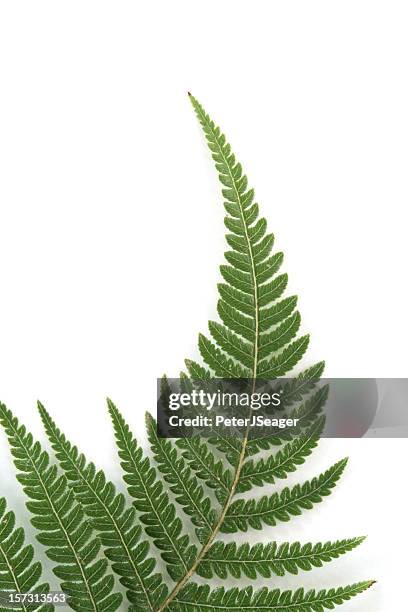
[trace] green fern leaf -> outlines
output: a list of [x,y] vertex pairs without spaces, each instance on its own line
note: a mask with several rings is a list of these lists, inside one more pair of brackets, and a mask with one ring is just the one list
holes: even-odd
[[209,324],[209,328],[212,336],[217,344],[225,351],[232,355],[242,366],[246,368],[246,373],[249,377],[252,363],[251,347],[249,343],[239,338],[236,334],[226,327],[216,322],[211,321]]
[[3,404],[0,404],[0,420],[8,437],[16,467],[19,472],[17,477],[30,500],[26,505],[34,517],[31,522],[39,532],[37,536],[38,541],[47,547],[46,555],[57,564],[52,571],[62,580],[61,588],[69,597],[70,606],[77,611],[90,610],[96,612],[113,612],[121,606],[122,597],[121,593],[112,593],[114,582],[113,576],[107,572],[108,564],[107,559],[97,559],[101,544],[98,539],[92,539],[92,528],[85,519],[82,507],[76,500],[73,492],[68,486],[66,476],[58,474],[56,467],[50,465],[48,455],[26,430]]
[[254,311],[254,304],[252,296],[242,292],[227,284],[220,283],[218,286],[218,290],[221,297],[230,307],[235,309],[243,314],[247,315],[252,316]]
[[62,469],[95,530],[99,533],[106,557],[112,562],[112,568],[120,577],[120,582],[126,587],[128,600],[139,605],[141,610],[154,610],[168,594],[161,575],[152,573],[156,563],[152,557],[148,557],[149,545],[146,540],[141,541],[141,528],[135,524],[135,507],[126,507],[124,496],[116,493],[114,485],[108,481],[102,471],[97,471],[93,463],[88,464],[83,454],[79,453],[77,448],[70,443],[56,425],[42,404],[38,402],[38,408],[47,434]]
[[225,610],[238,610],[242,612],[251,612],[255,610],[259,612],[320,612],[325,609],[332,609],[373,586],[372,580],[334,589],[317,591],[313,590],[305,592],[303,588],[293,592],[289,591],[269,590],[265,588],[255,591],[250,587],[243,589],[234,588],[227,590],[220,588],[211,591],[210,587],[193,584],[186,586],[175,598],[174,602],[168,608],[173,612],[198,612],[202,611],[221,612]]
[[274,330],[267,334],[261,337],[260,344],[259,356],[261,360],[272,352],[278,351],[292,340],[296,335],[299,329],[301,320],[299,312],[296,312],[290,316]]
[[189,374],[194,381],[206,381],[211,380],[212,376],[210,371],[194,361],[186,359],[185,362]]
[[313,545],[309,543],[303,545],[298,542],[292,543],[284,543],[280,545],[276,543],[250,545],[246,543],[239,546],[234,542],[226,544],[222,542],[215,542],[197,568],[197,573],[204,578],[211,579],[214,575],[224,580],[229,576],[239,579],[243,576],[253,580],[258,577],[269,578],[273,575],[283,576],[287,573],[296,575],[301,571],[309,571],[331,561],[352,550],[362,543],[366,538],[360,537],[333,542],[319,543]]
[[259,327],[261,332],[266,332],[275,325],[279,324],[293,313],[297,305],[297,296],[289,296],[291,297],[284,298],[272,306],[262,309],[261,309],[259,317]]
[[295,367],[305,353],[309,343],[309,336],[307,335],[292,342],[286,349],[276,356],[269,360],[261,361],[259,365],[259,369],[258,373],[261,378],[271,379],[276,378],[284,375]]
[[146,533],[153,538],[156,547],[160,550],[170,576],[175,580],[179,579],[189,571],[197,555],[197,547],[191,543],[188,535],[182,532],[182,524],[177,514],[174,506],[170,501],[167,493],[148,457],[144,456],[142,450],[138,445],[131,432],[129,427],[114,404],[108,399],[108,405],[114,428],[122,467],[125,473],[124,479],[127,485],[129,494],[135,500],[134,505],[140,514],[140,520],[145,526]]
[[325,419],[321,417],[302,435],[298,436],[284,446],[276,455],[272,455],[265,459],[261,459],[255,462],[251,459],[244,464],[240,476],[236,491],[239,493],[250,490],[254,486],[262,486],[266,483],[273,484],[276,479],[282,479],[286,478],[288,473],[296,470],[298,466],[304,463],[305,459],[313,450],[317,445],[319,439],[324,425]]
[[223,504],[229,493],[233,479],[233,475],[231,471],[225,468],[220,460],[216,460],[208,444],[204,441],[197,437],[190,437],[177,440],[177,445],[182,451],[183,456],[187,461],[198,477],[204,480],[208,487],[214,490],[216,496],[219,502]]
[[272,281],[259,287],[259,306],[264,307],[280,298],[287,286],[288,281],[288,277],[286,273],[284,273],[277,277]]
[[342,459],[321,475],[303,483],[302,485],[298,484],[291,488],[285,488],[282,492],[262,497],[258,500],[253,499],[247,500],[240,499],[233,502],[229,507],[224,521],[221,526],[221,532],[232,533],[238,531],[247,531],[248,527],[261,530],[263,524],[275,526],[278,521],[288,521],[294,516],[300,515],[303,510],[309,510],[317,503],[321,502],[324,497],[329,495],[339,479],[347,463],[347,459]]
[[[220,299],[218,306],[218,313],[225,327],[210,321],[210,331],[217,344],[215,345],[202,334],[199,338],[199,348],[204,361],[217,376],[224,377],[256,378],[260,375],[281,376],[293,368],[302,356],[307,347],[308,337],[304,337],[292,343],[300,323],[296,317],[286,322],[296,306],[296,298],[287,298],[269,307],[283,292],[287,283],[287,275],[275,277],[283,261],[283,253],[271,254],[274,241],[273,234],[266,234],[266,220],[259,217],[259,206],[253,202],[255,192],[247,187],[247,179],[224,136],[211,120],[197,100],[191,96],[191,101],[202,126],[218,172],[220,181],[224,187],[222,191],[225,199],[224,205],[228,215],[224,221],[228,229],[227,241],[232,250],[224,253],[228,264],[221,266],[220,271],[226,283],[219,285]],[[276,350],[276,346],[284,349],[281,355],[275,356],[270,362],[266,359]],[[270,328],[278,323],[286,323],[278,334]]]
[[221,378],[245,378],[248,374],[247,370],[242,367],[231,359],[225,357],[221,351],[209,340],[204,335],[200,334],[199,339],[199,347],[201,355],[205,361],[215,373],[215,374]]
[[178,456],[177,450],[171,441],[158,436],[156,424],[151,415],[146,414],[147,429],[152,451],[161,473],[175,495],[177,503],[181,505],[196,527],[196,532],[200,541],[204,541],[213,528],[216,518],[216,511],[212,508],[210,499],[204,496],[204,491],[182,457]]
[[[15,526],[15,514],[11,511],[7,511],[5,498],[0,498],[0,591],[3,598],[9,593],[47,594],[51,590],[48,583],[38,584],[42,573],[42,567],[40,562],[34,560],[34,548],[30,545],[24,546],[25,536],[23,529]],[[12,608],[26,612],[30,610],[41,612],[50,612],[54,611],[54,605],[30,604],[29,606],[24,604]]]

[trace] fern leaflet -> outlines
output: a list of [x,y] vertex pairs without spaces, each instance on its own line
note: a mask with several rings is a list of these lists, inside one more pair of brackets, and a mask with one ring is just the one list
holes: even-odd
[[298,484],[291,488],[285,488],[281,493],[275,493],[270,496],[264,496],[257,500],[253,499],[246,500],[240,499],[233,502],[227,510],[224,522],[221,526],[221,531],[227,533],[233,533],[237,531],[247,531],[248,528],[261,529],[263,524],[274,526],[279,521],[289,521],[294,516],[300,515],[302,511],[311,509],[314,504],[321,502],[324,497],[330,494],[345,468],[348,459],[344,459],[334,465],[321,475],[303,483],[302,485]]
[[190,517],[192,522],[197,527],[196,532],[200,541],[203,541],[211,531],[216,518],[216,511],[212,508],[210,499],[204,496],[203,488],[192,474],[190,469],[186,464],[183,458],[178,456],[177,450],[170,440],[158,437],[156,423],[149,413],[146,417],[147,429],[152,451],[157,462],[161,473],[173,492],[176,496],[176,500],[183,508],[186,514]]
[[352,550],[364,541],[363,537],[333,542],[320,543],[313,545],[309,543],[302,545],[297,542],[290,544],[285,542],[279,546],[275,542],[267,544],[255,544],[252,548],[248,542],[239,546],[235,543],[229,543],[217,542],[212,545],[205,558],[198,567],[197,573],[204,578],[211,578],[215,575],[223,580],[230,575],[235,578],[245,577],[254,580],[259,576],[269,579],[272,575],[283,576],[287,573],[298,575],[299,570],[307,571],[331,561]]
[[146,525],[146,533],[153,538],[156,546],[161,552],[169,573],[173,579],[177,580],[188,572],[197,554],[196,546],[190,542],[189,536],[182,532],[182,521],[177,517],[175,508],[164,489],[162,482],[157,477],[156,469],[151,465],[149,458],[144,456],[141,449],[133,437],[129,427],[114,404],[108,400],[109,410],[115,431],[122,467],[125,473],[125,478],[130,496],[134,498],[134,505],[139,512],[141,522]]
[[193,584],[188,585],[175,599],[169,608],[173,612],[203,612],[207,610],[214,612],[221,612],[225,610],[234,610],[241,612],[251,612],[255,610],[259,612],[319,612],[325,609],[332,609],[371,587],[374,582],[368,581],[334,589],[317,591],[313,590],[305,592],[303,588],[294,592],[274,590],[270,591],[265,588],[254,591],[252,587],[241,589],[235,588],[227,590],[220,588],[211,591],[209,586],[204,586]]

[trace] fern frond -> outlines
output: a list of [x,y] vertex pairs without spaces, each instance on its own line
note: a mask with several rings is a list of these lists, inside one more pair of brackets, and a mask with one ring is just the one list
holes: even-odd
[[52,571],[62,580],[61,588],[69,597],[70,607],[79,611],[90,610],[96,612],[113,612],[121,606],[122,597],[121,593],[112,593],[114,582],[113,574],[107,573],[108,565],[107,559],[97,559],[100,549],[100,541],[92,536],[92,527],[85,518],[82,507],[76,500],[73,492],[68,486],[66,476],[58,474],[56,466],[50,464],[48,455],[27,431],[4,405],[0,403],[0,420],[8,437],[15,465],[19,473],[17,477],[27,495],[32,501],[27,502],[27,507],[34,516],[31,521],[33,525],[39,532],[37,538],[40,543],[46,546],[46,555],[57,564]]
[[149,543],[145,540],[141,540],[141,527],[135,524],[135,507],[126,507],[124,496],[116,493],[114,485],[107,480],[102,470],[97,471],[93,463],[87,463],[85,456],[79,453],[78,449],[70,443],[57,426],[42,404],[38,402],[38,407],[47,435],[69,483],[83,507],[93,528],[98,532],[107,558],[112,562],[112,568],[120,577],[121,584],[126,588],[129,601],[139,605],[141,610],[153,611],[167,595],[167,589],[160,574],[153,574],[156,563],[153,557],[149,556]]
[[171,441],[158,436],[156,424],[151,415],[147,413],[146,418],[148,435],[152,451],[161,473],[173,492],[176,496],[176,500],[182,507],[193,523],[197,527],[196,532],[200,541],[204,541],[213,528],[217,515],[211,504],[210,499],[204,495],[203,489],[182,457],[178,456],[177,451]]
[[[287,320],[295,309],[297,298],[291,297],[275,303],[287,286],[287,274],[276,275],[283,261],[283,253],[272,253],[274,238],[272,234],[268,234],[266,220],[259,216],[259,207],[254,201],[254,191],[248,188],[248,181],[224,136],[195,98],[189,97],[203,129],[217,169],[220,181],[223,186],[224,206],[227,213],[225,224],[229,232],[226,237],[230,250],[224,254],[228,263],[221,266],[220,270],[225,282],[218,285],[220,296],[218,312],[223,325],[213,321],[208,325],[216,345],[201,334],[199,338],[199,347],[203,360],[218,377],[256,378],[260,375],[272,377],[285,375],[300,360],[308,344],[308,336],[294,341],[300,323],[299,314]],[[281,355],[268,359],[278,349],[284,349]],[[271,328],[280,322],[284,326],[277,331]]]
[[306,458],[313,450],[317,446],[325,421],[324,417],[320,417],[303,435],[300,435],[289,442],[276,454],[270,456],[266,459],[261,459],[257,461],[250,460],[244,463],[236,490],[238,494],[249,490],[254,486],[262,486],[266,483],[273,484],[276,479],[283,479],[287,477],[288,473],[295,471],[299,465],[303,464]]
[[[42,564],[38,561],[34,561],[34,549],[32,545],[24,546],[25,536],[23,528],[14,526],[16,522],[14,512],[7,510],[6,500],[0,497],[0,609],[5,597],[10,593],[49,594],[50,588],[48,583],[38,584],[42,574]],[[30,610],[41,612],[51,612],[55,609],[53,605],[32,603],[28,607],[24,603],[14,608],[26,612]]]
[[298,484],[291,488],[286,488],[269,496],[264,496],[257,500],[253,499],[247,500],[240,499],[233,502],[229,507],[220,530],[225,533],[233,533],[239,531],[247,531],[249,527],[260,530],[264,524],[274,526],[279,521],[288,521],[294,516],[300,515],[303,510],[309,510],[317,503],[321,502],[323,498],[329,495],[339,479],[347,463],[347,458],[335,464],[324,473],[302,484]]
[[198,612],[202,611],[213,612],[221,612],[225,610],[235,610],[241,612],[251,612],[255,610],[259,612],[320,612],[325,609],[332,609],[371,587],[374,583],[370,581],[366,581],[347,586],[318,591],[299,589],[295,592],[275,590],[271,591],[265,588],[254,591],[252,587],[241,589],[235,588],[226,590],[222,587],[212,590],[207,585],[203,586],[192,583],[187,586],[175,597],[174,601],[168,608],[173,612]]
[[121,465],[125,473],[124,478],[130,495],[134,500],[134,505],[140,514],[140,520],[145,526],[145,531],[153,540],[156,546],[160,551],[170,576],[176,581],[187,573],[192,565],[197,555],[197,549],[195,545],[191,544],[189,536],[183,532],[182,523],[176,512],[175,508],[158,477],[157,471],[151,464],[149,458],[145,456],[133,436],[128,425],[114,404],[108,399],[108,405],[114,428]]
[[[313,479],[255,499],[237,499],[237,495],[283,478],[297,469],[316,447],[324,422],[322,412],[329,388],[315,388],[325,366],[321,362],[279,385],[282,403],[301,424],[295,431],[277,429],[259,435],[247,429],[241,439],[220,435],[203,441],[196,437],[173,441],[160,438],[153,418],[147,414],[146,422],[153,458],[146,457],[118,409],[108,400],[121,464],[132,505],[126,506],[125,497],[64,436],[41,404],[40,413],[63,474],[49,464],[49,456],[7,409],[0,404],[0,420],[9,439],[19,479],[30,501],[26,504],[34,516],[32,522],[50,560],[73,609],[88,612],[115,612],[121,605],[123,595],[114,593],[114,576],[110,574],[108,560],[127,591],[131,612],[211,612],[234,611],[316,612],[331,609],[369,588],[374,583],[369,581],[318,591],[239,588],[224,589],[190,583],[195,573],[205,579],[248,578],[252,580],[294,574],[321,566],[360,545],[364,537],[325,543],[241,544],[216,541],[220,533],[235,533],[287,521],[316,505],[332,492],[348,461],[344,459]],[[301,322],[296,296],[284,296],[289,277],[281,272],[283,253],[274,251],[274,237],[269,231],[243,171],[224,136],[195,98],[190,99],[202,126],[223,187],[227,249],[220,271],[224,281],[219,284],[218,321],[209,322],[209,336],[199,334],[199,349],[205,366],[186,359],[187,374],[181,374],[181,390],[187,392],[215,376],[249,380],[253,394],[259,380],[285,376],[299,364],[309,344],[309,335],[300,335]],[[4,501],[0,499],[0,588],[49,590],[49,585],[38,585],[41,566],[34,562],[32,548],[24,545],[22,530],[14,530],[14,514],[6,513]],[[195,546],[176,511],[181,507],[194,526],[201,547]],[[171,592],[160,573],[154,573],[159,553],[173,582]],[[277,446],[276,453],[257,458],[257,453]],[[165,399],[170,386],[164,378],[160,398]],[[42,606],[41,611],[51,612],[53,606]]]
[[229,576],[239,579],[243,576],[253,580],[258,577],[269,578],[273,575],[283,576],[287,573],[296,575],[301,571],[307,571],[320,567],[329,562],[354,549],[364,541],[365,537],[359,537],[333,542],[319,543],[315,544],[285,543],[279,545],[275,542],[267,544],[258,543],[253,546],[247,543],[238,546],[235,542],[230,543],[218,542],[214,543],[198,567],[197,573],[204,578],[211,579],[214,575],[224,580]]

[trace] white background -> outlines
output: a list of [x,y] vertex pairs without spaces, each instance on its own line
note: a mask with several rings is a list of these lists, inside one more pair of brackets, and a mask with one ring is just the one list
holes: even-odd
[[[406,314],[408,310],[406,233],[408,141],[407,35],[408,7],[404,1],[322,1],[124,2],[2,2],[0,6],[0,232],[1,317],[0,322],[0,397],[42,437],[34,401],[41,398],[69,436],[117,480],[120,473],[112,466],[114,450],[104,397],[111,396],[142,439],[144,410],[155,410],[155,378],[163,372],[177,376],[185,357],[196,357],[196,336],[215,312],[218,266],[223,256],[223,213],[216,176],[186,94],[190,89],[223,127],[246,170],[285,259],[293,290],[299,293],[304,328],[313,334],[307,362],[325,358],[328,376],[408,376]],[[405,579],[403,551],[407,544],[405,484],[407,445],[405,440],[328,441],[304,469],[302,479],[349,453],[351,466],[334,495],[306,516],[257,537],[314,540],[368,534],[368,541],[361,548],[316,572],[275,583],[281,585],[331,586],[373,577],[379,581],[373,590],[343,606],[344,611],[385,612],[401,609]],[[23,521],[23,498],[15,482],[4,436],[0,440],[1,492],[13,501]]]

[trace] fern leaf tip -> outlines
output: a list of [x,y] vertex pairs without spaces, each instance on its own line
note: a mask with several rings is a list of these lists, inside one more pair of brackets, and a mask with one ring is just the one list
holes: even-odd
[[40,400],[37,400],[37,408],[41,416],[45,415],[49,414],[48,413],[44,406]]
[[110,410],[114,408],[115,408],[115,406],[112,400],[108,397],[106,397],[106,401],[109,409]]
[[146,411],[145,414],[145,421],[147,426],[149,426],[153,421],[153,417],[150,412]]

